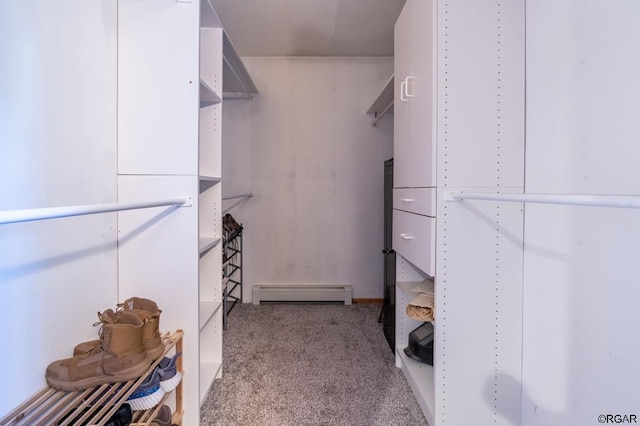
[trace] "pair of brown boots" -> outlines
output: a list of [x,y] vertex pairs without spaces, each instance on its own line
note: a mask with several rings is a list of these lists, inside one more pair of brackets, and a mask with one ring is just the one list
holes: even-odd
[[118,305],[116,311],[109,309],[102,313],[98,312],[99,322],[94,325],[102,324],[98,340],[81,343],[75,347],[73,357],[56,361],[48,366],[46,372],[46,382],[53,388],[66,391],[81,390],[107,383],[114,383],[134,379],[144,375],[152,363],[164,353],[164,347],[159,330],[159,320],[161,312],[156,303],[148,299],[133,297]]

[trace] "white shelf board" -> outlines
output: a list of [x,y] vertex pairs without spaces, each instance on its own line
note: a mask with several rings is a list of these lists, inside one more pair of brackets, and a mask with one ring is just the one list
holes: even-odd
[[[369,114],[381,113],[386,109],[393,103],[394,99],[394,76],[392,75],[384,87],[367,112]],[[392,112],[392,108],[387,112]]]
[[201,106],[207,106],[220,103],[222,100],[218,94],[216,94],[214,90],[210,88],[210,86],[204,81],[200,79],[200,102]]
[[205,400],[208,392],[215,379],[218,375],[222,366],[222,364],[218,362],[201,362],[200,365],[199,390],[200,396],[200,406]]
[[222,302],[200,302],[199,307],[199,327],[201,331],[207,324],[210,319],[214,316],[218,309],[222,306]]
[[399,288],[410,296],[415,296],[419,293],[411,291],[416,287],[416,286],[423,283],[422,281],[406,281],[402,282],[398,282],[397,285]]
[[221,182],[222,178],[217,176],[212,176],[200,175],[199,178],[200,181],[213,182]]
[[199,178],[199,191],[200,195],[201,195],[222,181],[221,179],[216,177],[210,176],[206,176],[200,175]]
[[214,247],[220,243],[221,239],[220,237],[215,238],[205,237],[204,237],[199,239],[199,253],[201,254]]
[[434,424],[435,402],[434,369],[433,366],[427,365],[416,361],[406,356],[402,347],[398,346],[396,350],[401,362],[401,368],[430,426]]

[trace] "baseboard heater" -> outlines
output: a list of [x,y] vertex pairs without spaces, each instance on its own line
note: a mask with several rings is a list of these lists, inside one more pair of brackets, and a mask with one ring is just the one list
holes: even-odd
[[253,304],[257,305],[264,301],[315,301],[320,302],[335,301],[342,302],[346,305],[352,305],[352,290],[351,285],[259,285],[253,287],[252,294]]

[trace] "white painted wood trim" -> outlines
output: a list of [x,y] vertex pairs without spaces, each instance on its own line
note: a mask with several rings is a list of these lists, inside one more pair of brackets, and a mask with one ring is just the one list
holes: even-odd
[[258,305],[262,301],[344,301],[345,305],[352,305],[352,289],[351,285],[259,285],[253,287],[253,304]]

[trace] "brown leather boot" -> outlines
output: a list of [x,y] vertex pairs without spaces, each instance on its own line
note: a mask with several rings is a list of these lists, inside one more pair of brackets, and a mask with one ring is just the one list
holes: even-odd
[[[99,340],[94,340],[83,342],[75,346],[73,353],[73,358],[90,352],[101,345],[101,340],[97,339]],[[93,324],[94,327],[99,325],[110,324],[115,324],[117,320],[117,314],[112,309],[108,309],[102,313],[98,312],[97,314],[99,319],[99,321]]]
[[107,383],[112,383],[134,379],[143,375],[153,362],[147,355],[142,343],[143,333],[143,321],[133,312],[123,311],[119,314],[117,323],[104,323],[100,333],[100,344],[88,352],[75,357],[56,361],[48,366],[46,372],[46,381],[53,388],[66,391],[81,390]]
[[149,299],[137,297],[133,297],[126,300],[120,305],[127,311],[135,313],[144,321],[142,343],[147,354],[154,360],[160,357],[164,352],[164,345],[161,338],[159,330],[159,323],[161,311],[155,302]]
[[[159,358],[164,352],[164,345],[161,339],[159,328],[159,322],[161,311],[155,302],[151,300],[137,297],[132,297],[119,305],[115,313],[109,309],[99,316],[100,322],[105,323],[116,323],[121,312],[128,311],[137,314],[144,323],[142,343],[147,354],[152,360]],[[77,344],[72,355],[77,356],[89,352],[101,342],[98,340],[94,340]],[[99,323],[93,324],[98,325]]]

